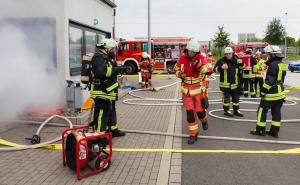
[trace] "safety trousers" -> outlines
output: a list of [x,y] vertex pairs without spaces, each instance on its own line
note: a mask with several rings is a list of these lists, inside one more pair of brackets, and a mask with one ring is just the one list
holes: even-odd
[[229,111],[230,107],[231,99],[232,101],[233,108],[235,111],[239,110],[240,106],[239,105],[239,97],[240,99],[239,91],[238,89],[234,89],[234,90],[227,88],[221,88],[222,94],[223,94],[222,99],[223,106],[224,112],[225,112]]
[[264,127],[266,127],[267,114],[269,109],[271,109],[272,121],[272,126],[275,127],[280,127],[281,123],[281,110],[284,100],[269,101],[261,100],[260,105],[257,112],[258,117],[257,118],[257,126]]
[[258,94],[258,90],[257,92],[258,89],[257,88],[259,84],[260,93],[264,82],[263,78],[258,78],[256,77],[254,81],[255,81],[254,84],[255,82],[254,88],[255,86],[255,93]]
[[187,116],[187,120],[188,132],[189,136],[195,136],[198,134],[199,130],[198,122],[197,121],[197,117],[203,123],[205,123],[207,121],[207,117],[206,110],[203,108],[201,98],[202,100],[202,95],[191,96],[189,95],[183,94],[182,97],[183,103],[186,110]]
[[107,100],[99,98],[95,98],[97,99],[94,99],[95,104],[94,109],[94,117],[93,121],[90,125],[94,127],[98,133],[103,133],[107,131],[108,130],[114,130],[118,129],[117,124],[117,119],[116,112],[115,101]]
[[244,96],[247,97],[248,97],[249,91],[249,85],[250,87],[250,95],[253,96],[256,94],[254,90],[254,82],[253,78],[245,78],[243,79],[244,87]]

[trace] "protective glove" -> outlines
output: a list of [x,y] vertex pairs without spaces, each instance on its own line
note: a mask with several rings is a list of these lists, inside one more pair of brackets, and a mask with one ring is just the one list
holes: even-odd
[[125,66],[118,66],[120,67],[116,67],[116,73],[119,74],[125,74],[128,68]]

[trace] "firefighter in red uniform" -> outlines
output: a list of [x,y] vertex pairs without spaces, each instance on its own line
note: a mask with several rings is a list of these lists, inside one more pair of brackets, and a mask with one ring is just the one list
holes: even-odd
[[210,51],[209,53],[208,51],[206,59],[208,63],[211,63],[214,67],[215,63],[215,59]]
[[177,77],[182,79],[181,90],[183,103],[187,113],[187,122],[189,131],[188,133],[189,135],[188,144],[194,144],[197,139],[198,134],[199,130],[196,115],[202,123],[203,131],[208,129],[206,110],[208,106],[208,102],[205,96],[206,87],[202,83],[206,74],[212,73],[212,66],[207,64],[206,60],[203,56],[199,54],[200,48],[200,44],[196,41],[192,41],[187,44],[187,52],[179,58],[175,66],[176,73]]
[[142,78],[141,88],[146,87],[146,88],[150,85],[152,85],[151,80],[151,74],[153,70],[153,64],[150,59],[150,57],[145,51],[142,55],[142,61],[140,63],[141,72]]
[[[250,94],[252,98],[255,98],[256,96],[256,94],[254,90],[254,75],[253,66],[256,65],[256,61],[254,57],[252,55],[252,50],[247,48],[246,55],[242,57],[243,59],[243,60],[247,61],[247,65],[244,61],[245,64],[242,76],[243,80],[244,88],[244,97],[248,97],[249,91],[250,90]],[[250,89],[249,88],[250,85]]]

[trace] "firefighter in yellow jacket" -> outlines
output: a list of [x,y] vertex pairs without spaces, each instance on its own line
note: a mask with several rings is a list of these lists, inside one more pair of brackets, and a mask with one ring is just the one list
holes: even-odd
[[263,59],[262,58],[261,54],[263,54],[259,51],[257,51],[255,55],[257,56],[255,57],[257,62],[253,67],[255,77],[254,82],[255,93],[258,94],[258,85],[259,85],[260,92],[261,90],[263,85],[264,79],[266,68],[267,68],[265,62],[267,62]]

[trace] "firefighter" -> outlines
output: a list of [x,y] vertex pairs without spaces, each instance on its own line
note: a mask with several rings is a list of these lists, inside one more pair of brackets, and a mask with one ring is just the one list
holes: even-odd
[[[224,115],[229,117],[233,117],[235,115],[243,118],[243,114],[240,112],[239,108],[239,96],[240,98],[238,86],[239,88],[239,70],[243,68],[243,64],[242,60],[241,60],[236,57],[234,57],[234,53],[232,48],[230,47],[226,47],[224,51],[225,56],[219,60],[217,62],[214,68],[215,73],[220,73],[220,80],[219,85],[221,92],[222,90],[223,98],[222,96],[223,103]],[[232,97],[233,110],[234,110],[233,114],[230,110],[230,106],[231,99]]]
[[205,109],[207,109],[208,104],[205,98],[205,92],[206,88],[203,86],[202,82],[206,74],[212,73],[212,66],[208,65],[204,57],[200,53],[200,44],[196,41],[193,40],[188,43],[186,48],[187,52],[180,57],[177,62],[175,66],[176,76],[182,79],[181,90],[183,103],[186,110],[187,116],[187,123],[189,131],[188,132],[189,136],[188,140],[188,144],[193,144],[196,142],[199,130],[196,115],[202,123],[203,131],[208,129],[207,115]]
[[147,88],[150,85],[152,85],[151,80],[151,76],[153,69],[153,63],[151,62],[150,55],[149,55],[145,52],[143,52],[142,55],[142,61],[140,63],[141,72],[142,80],[141,86],[142,88],[145,87]]
[[[246,65],[243,71],[242,78],[244,79],[242,79],[244,86],[244,97],[248,97],[249,91],[250,90],[250,94],[252,98],[256,97],[254,89],[254,78],[253,67],[256,63],[256,61],[252,55],[252,50],[250,49],[248,49],[245,54],[244,59],[249,60],[249,64],[248,65],[244,64]],[[250,89],[249,88],[250,85]]]
[[210,51],[209,53],[208,51],[206,59],[208,63],[211,63],[214,67],[215,63],[215,59]]
[[[286,64],[283,63],[283,56],[281,50],[278,46],[268,46],[264,49],[267,54],[269,59],[267,60],[266,64],[268,67],[265,80],[262,87],[261,92],[261,99],[260,104],[258,110],[257,122],[255,130],[249,132],[254,135],[264,136],[267,134],[271,136],[276,138],[278,137],[278,133],[280,129],[281,123],[281,108],[283,104],[285,97],[284,86],[284,82],[286,74]],[[267,114],[269,109],[271,109],[272,119],[272,123],[269,131],[266,132],[266,126]]]
[[266,67],[265,61],[261,56],[261,52],[259,51],[257,51],[255,55],[256,55],[256,65],[253,66],[254,74],[255,74],[254,85],[255,89],[255,93],[258,94],[258,90],[257,88],[258,84],[259,86],[260,91],[261,91],[264,79]]
[[151,57],[148,53],[148,57],[150,62],[148,67],[149,69],[150,75],[148,81],[150,86],[152,86],[152,74],[154,70],[154,64],[155,64],[153,60],[151,60]]
[[116,41],[112,39],[102,39],[99,45],[98,43],[97,46],[98,50],[94,55],[91,61],[92,66],[91,69],[92,76],[91,91],[91,98],[93,98],[95,103],[94,112],[94,120],[91,124],[96,130],[97,133],[105,133],[106,131],[110,131],[113,137],[125,136],[125,133],[119,130],[117,125],[115,101],[117,100],[117,96],[118,90],[119,85],[117,81],[117,75],[125,72],[127,67],[118,67],[116,62],[113,57],[114,57],[113,48],[117,47],[116,46]]

